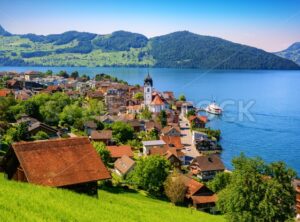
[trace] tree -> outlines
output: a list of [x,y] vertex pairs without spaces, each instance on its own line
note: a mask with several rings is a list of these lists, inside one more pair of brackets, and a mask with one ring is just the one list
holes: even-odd
[[104,126],[103,122],[96,120],[94,120],[97,126],[97,130],[103,130],[104,128]]
[[0,118],[1,120],[5,120],[10,121],[14,119],[14,114],[12,112],[11,107],[16,105],[17,104],[15,98],[11,96],[7,97],[0,97]]
[[90,99],[88,102],[86,109],[87,116],[92,116],[101,115],[105,114],[106,110],[105,104],[101,101],[96,99]]
[[106,145],[102,142],[94,142],[92,143],[97,152],[101,158],[103,162],[107,167],[108,165],[109,164],[111,160],[111,156],[110,152],[106,147]]
[[160,124],[161,122],[162,127],[165,127],[167,124],[167,115],[165,110],[163,110],[159,113],[158,117]]
[[194,116],[196,115],[196,111],[193,109],[191,110],[189,110],[186,115],[187,117]]
[[151,194],[157,196],[161,196],[163,192],[163,185],[169,173],[170,168],[170,164],[168,160],[167,159],[163,157],[158,155],[153,155],[155,156],[149,156],[145,158],[138,160],[137,164],[133,171],[128,175],[128,182],[131,184],[141,188],[147,191]]
[[27,140],[29,136],[28,134],[27,123],[21,123],[13,127],[9,128],[4,136],[4,141],[8,143],[9,144],[23,140]]
[[62,109],[58,106],[57,102],[53,101],[49,101],[40,107],[40,111],[42,118],[43,119],[45,123],[52,125],[57,125],[59,121],[59,114],[61,113]]
[[45,73],[46,76],[52,76],[53,73],[52,70],[47,70]]
[[209,182],[206,184],[210,190],[211,189],[214,192],[216,193],[222,190],[230,183],[231,177],[231,173],[223,172],[219,173],[217,173],[213,180]]
[[71,77],[74,79],[76,79],[80,76],[79,75],[78,71],[74,71],[71,73]]
[[144,120],[151,120],[152,118],[152,114],[149,110],[148,107],[146,107],[141,111],[140,116],[140,118]]
[[233,162],[234,169],[229,183],[218,195],[219,199],[217,205],[218,209],[226,215],[230,221],[285,221],[294,216],[294,212],[295,196],[291,182],[296,173],[281,162],[267,164],[259,158],[248,158],[242,154],[238,157],[233,159],[232,164]]
[[181,94],[178,99],[180,101],[186,101],[186,99],[185,95]]
[[72,104],[64,107],[63,111],[59,114],[60,121],[60,125],[62,125],[66,124],[70,126],[72,126],[75,122],[77,120],[82,118],[83,116],[83,109],[79,106],[76,104]]
[[111,127],[112,129],[112,133],[115,140],[119,143],[123,143],[123,144],[127,142],[128,140],[132,140],[134,136],[134,129],[128,124],[123,122],[117,121],[113,123]]
[[83,81],[87,81],[91,79],[90,78],[88,75],[84,74],[82,76]]
[[138,100],[140,101],[144,99],[143,93],[139,92],[137,92],[137,93],[133,95],[133,99]]
[[49,139],[49,138],[48,134],[42,131],[38,131],[33,137],[32,135],[32,139],[37,140],[45,140]]
[[24,110],[26,114],[34,118],[40,119],[41,117],[39,110],[39,105],[35,103],[35,102],[31,100],[28,100],[24,102]]
[[129,140],[127,141],[127,145],[130,145],[132,148],[137,149],[141,148],[143,146],[141,141],[138,139],[132,139],[134,140]]
[[58,75],[59,76],[60,76],[64,78],[69,78],[69,76],[67,72],[63,70],[61,70]]
[[156,140],[159,138],[159,134],[157,130],[154,129],[148,132],[149,131],[142,131],[138,133],[137,132],[137,136],[141,141],[145,141]]
[[170,199],[170,201],[174,204],[180,203],[184,201],[184,199],[186,192],[187,189],[179,173],[175,170],[172,174],[169,175],[164,183],[164,188],[166,196]]

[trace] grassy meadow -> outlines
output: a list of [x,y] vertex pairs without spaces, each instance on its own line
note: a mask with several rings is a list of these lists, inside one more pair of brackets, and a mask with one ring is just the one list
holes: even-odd
[[84,195],[80,195],[69,191],[59,189],[36,186],[24,183],[8,181],[0,174],[0,221],[13,222],[23,222],[28,221],[32,222],[39,221],[98,221],[113,222],[117,221],[128,222],[172,222],[176,221],[179,222],[183,221],[196,222],[214,222],[225,221],[223,217],[219,216],[214,216],[194,210],[186,208],[173,206],[170,203],[150,198],[140,193],[130,192],[119,192],[115,190],[109,191],[100,190],[98,199]]

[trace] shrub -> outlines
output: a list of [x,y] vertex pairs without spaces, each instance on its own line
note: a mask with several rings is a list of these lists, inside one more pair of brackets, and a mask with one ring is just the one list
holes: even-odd
[[168,176],[164,184],[165,193],[172,203],[175,204],[183,202],[186,193],[186,189],[187,189],[179,173],[175,170],[173,173]]

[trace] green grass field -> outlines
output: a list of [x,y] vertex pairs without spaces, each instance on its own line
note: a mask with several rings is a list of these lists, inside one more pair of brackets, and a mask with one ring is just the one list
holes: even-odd
[[[78,41],[74,40],[69,43],[61,45],[57,45],[50,43],[33,42],[26,38],[22,38],[18,36],[14,36],[6,37],[0,36],[0,52],[2,52],[3,56],[13,59],[22,59],[21,52],[45,51],[49,51],[53,53],[45,56],[40,56],[28,58],[23,58],[25,62],[37,65],[50,66],[87,66],[91,67],[100,66],[145,66],[152,65],[155,63],[154,59],[150,56],[146,56],[139,60],[138,57],[139,53],[149,50],[147,47],[141,48],[132,48],[128,51],[113,51],[105,52],[93,45],[94,48],[92,52],[86,54],[78,53],[66,53],[56,54],[54,50],[69,48],[78,45]],[[22,43],[31,46],[28,48],[22,47]]]
[[98,221],[113,222],[117,221],[128,222],[179,222],[183,221],[194,222],[209,222],[226,221],[220,216],[214,216],[194,210],[186,208],[174,206],[167,202],[157,200],[147,197],[140,193],[126,192],[119,193],[100,190],[98,199],[84,195],[80,195],[69,191],[58,189],[35,186],[30,184],[7,181],[0,175],[0,221],[12,222],[25,221]]

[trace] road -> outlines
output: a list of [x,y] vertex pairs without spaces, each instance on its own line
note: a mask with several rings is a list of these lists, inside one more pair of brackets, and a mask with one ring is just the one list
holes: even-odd
[[188,158],[188,159],[192,159],[200,155],[195,146],[192,142],[192,133],[190,129],[189,121],[182,115],[181,114],[179,125],[180,123],[181,137],[181,141],[185,148],[183,151]]

